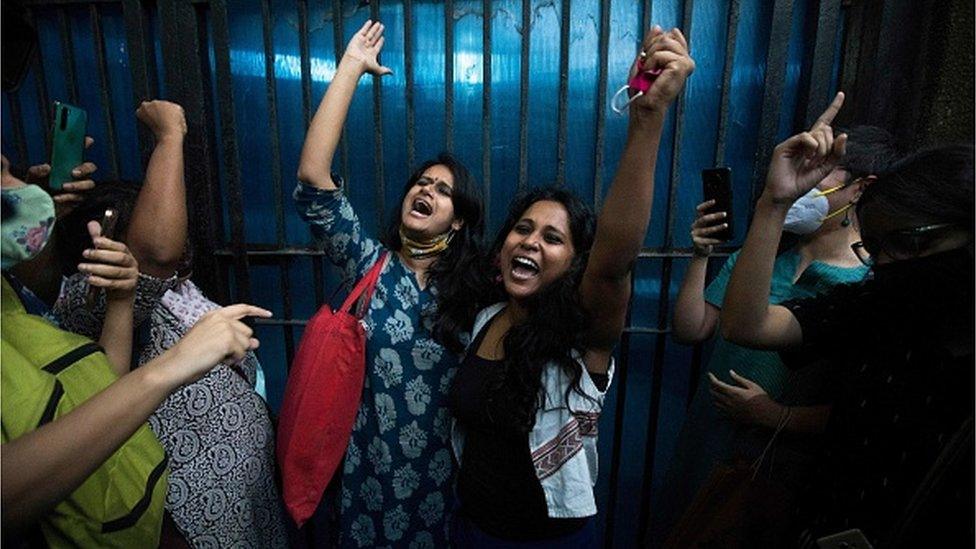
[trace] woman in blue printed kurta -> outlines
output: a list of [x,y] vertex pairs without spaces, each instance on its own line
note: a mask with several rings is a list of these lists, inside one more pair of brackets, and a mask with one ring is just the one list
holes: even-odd
[[358,413],[343,464],[338,508],[340,545],[348,547],[445,547],[445,514],[453,508],[452,487],[453,463],[448,445],[450,421],[445,399],[477,309],[477,294],[483,286],[479,268],[482,213],[476,185],[465,168],[448,154],[421,165],[406,184],[401,210],[382,243],[365,235],[353,208],[329,170],[351,98],[360,77],[367,72],[381,75],[390,72],[375,60],[382,45],[382,24],[367,22],[350,43],[306,136],[294,196],[300,216],[310,225],[315,240],[342,272],[344,285],[350,289],[386,251],[390,250],[366,315],[366,376]]

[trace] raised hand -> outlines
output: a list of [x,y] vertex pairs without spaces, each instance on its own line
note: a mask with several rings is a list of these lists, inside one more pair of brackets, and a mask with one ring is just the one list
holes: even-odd
[[727,213],[723,211],[705,214],[705,212],[714,206],[716,201],[714,199],[699,204],[696,208],[696,219],[691,226],[691,234],[695,255],[701,257],[706,257],[711,254],[714,246],[723,242],[710,236],[723,230],[729,226],[723,220],[727,217]]
[[[90,176],[97,170],[97,166],[91,162],[85,162],[71,170],[74,181],[62,184],[62,190],[53,196],[56,212],[56,217],[60,219],[71,212],[76,206],[84,200],[85,193],[95,188],[95,183]],[[29,167],[26,176],[26,182],[48,188],[48,179],[51,169],[50,164],[45,163]],[[85,149],[89,148],[95,141],[91,136],[85,136]]]
[[772,399],[760,385],[730,370],[730,374],[736,385],[724,383],[712,374],[708,374],[710,385],[710,392],[718,409],[734,420],[749,424],[774,425],[781,410],[781,406]]
[[[673,102],[684,86],[686,79],[695,70],[695,63],[689,54],[687,41],[679,29],[675,28],[665,32],[656,24],[644,37],[639,55],[644,58],[642,69],[660,71],[650,88],[644,95],[631,104],[631,110],[663,111]],[[632,78],[637,73],[637,64],[635,61],[628,79]]]
[[87,275],[87,279],[90,286],[104,289],[107,301],[126,300],[133,298],[138,279],[138,263],[125,244],[99,235],[101,234],[101,227],[98,221],[90,221],[87,226],[95,248],[84,250],[83,255],[85,262],[78,264],[78,270]]
[[385,26],[377,21],[367,20],[361,28],[352,38],[348,44],[343,57],[344,61],[353,62],[364,72],[379,76],[392,74],[392,70],[378,62],[378,57],[385,41],[383,34]]
[[844,93],[839,91],[832,102],[808,131],[795,135],[780,144],[774,149],[767,176],[766,191],[774,203],[791,204],[816,186],[837,164],[844,154],[847,137],[844,133],[835,138],[831,124],[844,102]]
[[233,362],[241,360],[247,351],[255,349],[259,346],[259,341],[253,337],[253,330],[240,320],[248,316],[267,318],[272,316],[271,312],[258,307],[246,304],[237,304],[212,311],[202,316],[187,334],[165,354],[172,358],[175,366],[173,373],[176,377],[176,381],[181,384],[196,380],[216,365],[224,361]]
[[169,137],[183,137],[187,132],[187,125],[183,108],[178,104],[163,100],[143,101],[136,111],[136,117],[152,131],[157,140]]

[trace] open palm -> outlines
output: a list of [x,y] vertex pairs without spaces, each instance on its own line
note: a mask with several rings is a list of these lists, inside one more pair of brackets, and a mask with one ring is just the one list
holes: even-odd
[[383,35],[384,25],[376,21],[367,20],[361,28],[357,31],[348,44],[344,56],[359,63],[364,71],[379,76],[392,74],[392,70],[378,62],[378,56],[383,46],[385,39]]

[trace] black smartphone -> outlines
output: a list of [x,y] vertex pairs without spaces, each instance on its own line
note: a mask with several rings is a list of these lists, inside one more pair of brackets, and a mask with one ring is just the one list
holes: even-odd
[[[117,212],[110,208],[105,210],[100,223],[101,230],[100,235],[110,239],[114,239],[115,227],[118,217]],[[86,303],[89,309],[93,307],[97,298],[98,288],[90,286],[86,297]]]
[[711,213],[726,211],[725,221],[727,228],[711,235],[713,238],[727,242],[732,240],[733,234],[733,221],[731,179],[731,169],[726,167],[702,169],[703,195],[705,201],[714,200],[715,204],[706,212]]

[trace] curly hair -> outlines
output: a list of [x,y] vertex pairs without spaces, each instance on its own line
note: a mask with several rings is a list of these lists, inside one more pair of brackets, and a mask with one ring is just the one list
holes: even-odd
[[433,323],[432,334],[437,341],[453,352],[459,353],[464,350],[466,342],[462,340],[462,334],[469,332],[482,301],[481,297],[486,286],[482,266],[484,221],[482,200],[479,187],[467,168],[455,157],[448,153],[441,153],[436,158],[426,161],[411,175],[404,188],[403,194],[392,214],[383,239],[383,244],[392,251],[399,251],[402,246],[399,231],[401,220],[401,204],[406,195],[429,167],[443,164],[451,173],[454,180],[452,199],[455,218],[463,220],[463,225],[456,232],[447,250],[439,254],[428,270],[428,279],[435,294],[437,303],[436,314],[429,320]]
[[[524,321],[511,327],[503,338],[504,357],[503,366],[495,376],[489,376],[486,388],[490,400],[504,403],[519,429],[529,432],[534,425],[536,409],[543,404],[542,373],[549,363],[556,363],[572,381],[564,396],[568,407],[569,392],[574,392],[588,399],[592,399],[582,391],[580,384],[582,372],[571,353],[582,346],[582,336],[589,322],[579,300],[579,288],[593,242],[596,220],[592,210],[571,192],[559,187],[542,187],[525,192],[515,199],[491,250],[491,258],[497,258],[507,237],[529,207],[540,201],[551,201],[559,203],[566,209],[573,246],[576,253],[567,272],[527,300],[524,305],[528,312]],[[491,291],[495,302],[508,300],[503,284],[495,283]],[[499,275],[500,265],[493,266],[492,274]]]

